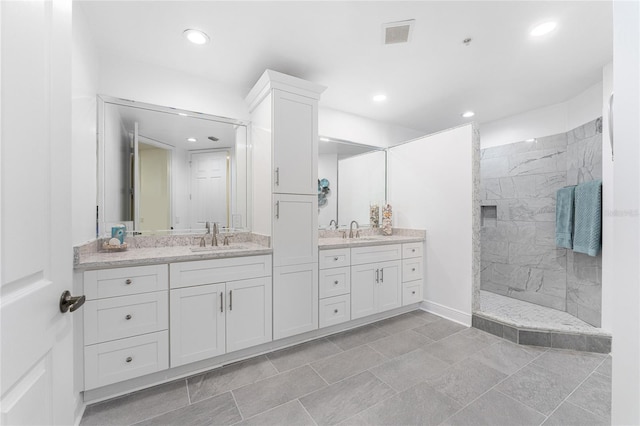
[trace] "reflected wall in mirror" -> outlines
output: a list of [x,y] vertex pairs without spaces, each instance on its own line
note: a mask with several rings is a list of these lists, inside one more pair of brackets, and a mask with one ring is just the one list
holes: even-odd
[[222,228],[248,229],[247,203],[249,198],[247,156],[247,124],[236,120],[104,96],[99,96],[98,165],[98,236],[110,235],[111,225],[125,223],[128,231],[151,233],[187,232],[204,229],[206,221],[218,222]]
[[319,141],[318,179],[328,179],[330,191],[326,195],[326,203],[318,208],[319,212],[318,222],[321,229],[326,229],[333,225],[332,220],[340,226],[348,226],[352,220],[356,220],[361,227],[369,224],[369,209],[370,203],[375,202],[381,205],[386,198],[386,152],[383,148],[320,136]]

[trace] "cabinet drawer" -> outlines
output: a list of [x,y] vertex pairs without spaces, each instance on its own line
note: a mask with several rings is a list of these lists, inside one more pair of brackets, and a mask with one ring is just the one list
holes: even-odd
[[177,288],[187,287],[205,284],[222,283],[228,281],[233,281],[252,278],[271,276],[272,261],[270,255],[265,256],[253,256],[208,260],[174,263],[170,264],[170,288]]
[[84,329],[85,345],[99,343],[168,329],[168,296],[167,291],[88,301],[84,309]]
[[319,327],[325,327],[345,322],[350,320],[350,295],[342,295],[320,300],[319,303]]
[[351,265],[356,265],[395,260],[399,260],[401,257],[401,244],[391,244],[389,245],[383,245],[351,248]]
[[163,370],[169,368],[168,355],[168,331],[153,333],[109,342],[86,346],[84,351],[85,357],[85,390],[92,389]]
[[403,283],[403,298],[402,302],[403,306],[419,302],[423,300],[422,294],[423,290],[423,282],[424,281],[420,280]]
[[402,257],[406,259],[407,258],[415,258],[419,257],[422,258],[423,254],[423,242],[418,242],[416,243],[406,243],[402,244]]
[[321,269],[342,267],[346,267],[350,266],[350,248],[343,248],[341,249],[320,250],[319,255],[319,268]]
[[423,278],[423,262],[422,258],[413,258],[409,259],[404,259],[402,262],[403,267],[402,270],[402,282],[418,280]]
[[350,293],[350,267],[344,267],[342,268],[335,268],[323,270],[320,270],[319,275],[319,297],[323,298],[336,296]]
[[162,290],[168,289],[168,268],[166,264],[156,265],[144,266],[88,271],[84,272],[84,289],[87,300],[91,300],[119,296],[152,292]]

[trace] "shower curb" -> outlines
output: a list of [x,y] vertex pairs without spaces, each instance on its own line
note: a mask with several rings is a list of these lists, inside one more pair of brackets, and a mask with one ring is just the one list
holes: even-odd
[[591,334],[575,332],[570,333],[557,330],[539,330],[530,329],[505,322],[498,321],[495,319],[487,317],[477,312],[472,314],[472,327],[505,339],[517,344],[552,348],[565,349],[587,352],[604,353],[611,353],[612,336],[597,334]]

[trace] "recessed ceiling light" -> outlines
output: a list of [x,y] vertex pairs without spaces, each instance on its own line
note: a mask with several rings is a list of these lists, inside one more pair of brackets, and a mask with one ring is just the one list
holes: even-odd
[[381,102],[386,100],[387,99],[386,95],[382,94],[378,94],[378,95],[373,96],[373,101],[377,102]]
[[557,23],[553,21],[549,21],[549,22],[542,23],[536,26],[531,30],[530,35],[534,37],[539,37],[547,34],[551,32],[557,27]]
[[188,29],[183,32],[184,36],[191,42],[195,44],[202,45],[208,43],[210,39],[208,35],[201,31],[193,29]]
[[191,137],[186,139],[188,140],[186,141],[191,142],[197,142],[197,139],[195,138]]
[[472,111],[467,111],[462,114],[462,117],[467,118],[473,117],[476,114]]
[[178,113],[179,116],[183,116],[184,117],[189,116],[187,114],[183,113]]
[[331,140],[328,138],[324,137],[320,137],[319,140],[323,142],[328,142]]
[[534,138],[529,139],[525,140],[525,142],[536,142],[536,139]]

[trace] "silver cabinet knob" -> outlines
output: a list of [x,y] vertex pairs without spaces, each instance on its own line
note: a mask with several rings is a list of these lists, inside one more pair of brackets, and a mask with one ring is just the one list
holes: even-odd
[[338,261],[339,259],[339,257],[334,257],[334,261]]
[[416,250],[414,249],[412,249],[412,253],[415,253]]
[[128,363],[132,362],[133,358],[131,357],[127,357],[125,361]]
[[414,268],[412,268],[412,272],[415,272],[416,269]]
[[334,309],[334,313],[338,313],[338,309]]
[[131,279],[127,279],[125,282],[126,285],[130,285],[132,282],[132,280]]
[[412,291],[412,294],[414,295],[417,293],[414,291]]
[[335,280],[334,283],[334,285],[338,285],[339,281],[337,280]]
[[133,317],[129,314],[127,314],[125,317],[126,320],[129,320]]

